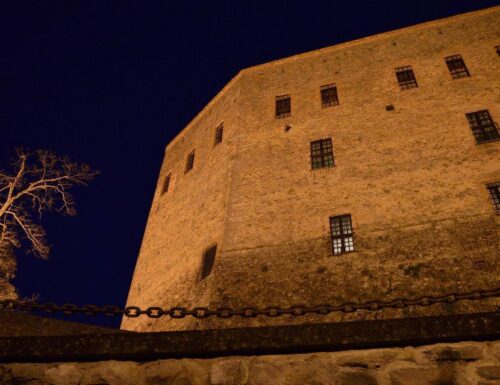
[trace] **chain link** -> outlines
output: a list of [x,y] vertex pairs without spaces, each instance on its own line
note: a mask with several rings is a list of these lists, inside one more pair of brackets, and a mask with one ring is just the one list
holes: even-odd
[[79,306],[74,304],[68,304],[58,305],[54,303],[46,303],[42,304],[32,301],[0,300],[0,310],[31,311],[37,310],[49,313],[61,312],[68,315],[79,313],[87,315],[93,315],[102,314],[109,317],[123,315],[130,318],[134,318],[144,315],[150,318],[159,318],[167,315],[177,320],[189,316],[199,319],[203,319],[213,316],[220,318],[230,318],[234,316],[239,316],[245,318],[253,318],[261,315],[269,317],[278,317],[283,315],[300,316],[311,314],[325,315],[335,312],[351,313],[359,310],[376,311],[388,308],[400,309],[412,306],[429,306],[440,303],[453,303],[464,300],[471,300],[475,301],[487,298],[500,297],[500,288],[464,293],[455,293],[438,296],[425,296],[414,299],[400,298],[388,301],[374,301],[355,303],[346,303],[338,305],[332,305],[326,304],[310,307],[303,305],[296,305],[285,308],[274,306],[263,308],[246,307],[241,309],[221,308],[212,310],[207,307],[196,307],[192,309],[181,307],[162,308],[157,306],[149,307],[144,310],[137,306],[130,306],[123,308],[111,305],[100,306],[90,305]]

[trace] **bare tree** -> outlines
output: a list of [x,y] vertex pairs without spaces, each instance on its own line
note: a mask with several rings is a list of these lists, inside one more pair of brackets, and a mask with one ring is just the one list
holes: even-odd
[[44,259],[48,257],[50,250],[44,228],[36,222],[34,218],[41,219],[44,212],[49,211],[55,211],[72,216],[76,214],[74,200],[68,190],[75,185],[85,185],[99,173],[86,164],[73,162],[64,156],[58,156],[50,151],[40,150],[32,153],[22,148],[16,150],[16,156],[11,163],[13,172],[9,173],[0,169],[0,265],[0,278],[12,276],[12,268],[15,272],[15,259],[13,259],[13,249],[25,247],[27,252]]

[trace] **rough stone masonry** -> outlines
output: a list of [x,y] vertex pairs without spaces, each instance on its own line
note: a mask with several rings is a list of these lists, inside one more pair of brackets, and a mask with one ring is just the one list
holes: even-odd
[[108,361],[86,363],[16,364],[0,364],[0,384],[60,385],[158,385],[162,384],[177,385],[445,385],[494,385],[500,383],[500,342],[462,342],[460,343],[428,345],[416,348],[411,347],[323,353],[231,357],[208,359],[181,359],[160,360],[148,362]]
[[[223,307],[314,305],[385,300],[481,290],[500,286],[499,221],[487,185],[500,181],[500,141],[477,142],[466,114],[487,110],[491,119],[490,130],[498,130],[500,115],[500,7],[493,7],[329,47],[242,70],[167,146],[127,304],[141,306],[200,306]],[[319,321],[305,317],[187,321],[139,318],[122,320],[123,329],[144,331],[265,325]],[[479,305],[452,304],[425,309],[329,316],[321,319],[328,322],[366,317],[403,317],[421,314],[442,314],[493,309],[497,303],[484,301]],[[348,214],[352,220],[354,252],[333,254],[329,218]],[[334,166],[312,169],[310,142],[323,139],[332,140]],[[470,76],[453,78],[445,58],[460,54]],[[410,66],[418,86],[402,90],[395,69]],[[335,84],[339,105],[322,106],[321,86]],[[291,107],[290,116],[276,118],[276,96],[289,95]],[[204,251],[216,244],[215,260],[205,264],[207,276],[200,280]],[[216,140],[216,130],[223,125],[222,141]],[[189,153],[194,155],[192,168],[187,167]]]

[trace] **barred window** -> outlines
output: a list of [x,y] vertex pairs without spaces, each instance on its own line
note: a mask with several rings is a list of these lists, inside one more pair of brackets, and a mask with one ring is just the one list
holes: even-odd
[[203,253],[199,276],[199,279],[202,280],[206,278],[211,272],[214,264],[217,248],[217,244],[214,244],[206,249]]
[[168,174],[165,178],[163,184],[161,192],[161,195],[166,194],[164,193],[168,192],[171,178],[171,174]]
[[311,163],[312,169],[316,169],[326,167],[330,167],[334,166],[334,159],[332,142],[331,138],[327,138],[310,142],[311,158]]
[[403,67],[395,68],[397,80],[401,90],[404,90],[418,87],[418,85],[413,71],[411,66],[405,66]]
[[476,112],[468,113],[466,114],[469,124],[474,135],[477,143],[481,143],[490,141],[499,140],[500,138],[497,125],[493,120],[488,110],[482,110]]
[[222,142],[223,134],[223,123],[221,123],[216,129],[215,131],[214,146]]
[[330,217],[330,227],[331,235],[332,251],[334,255],[350,252],[354,251],[353,234],[351,214],[345,215]]
[[328,84],[330,85],[325,85],[320,87],[320,88],[322,107],[327,107],[332,106],[339,105],[339,103],[336,85],[334,84]]
[[453,79],[456,79],[464,77],[469,77],[470,75],[468,70],[463,59],[462,59],[461,55],[454,55],[446,57],[445,56],[445,61],[448,67],[450,73]]
[[287,117],[291,115],[291,99],[290,95],[283,95],[279,96],[276,96],[276,118],[282,118]]
[[489,191],[491,200],[495,211],[499,214],[500,214],[500,182],[494,182],[496,183],[491,183],[486,186]]
[[185,173],[189,172],[193,167],[194,165],[195,154],[195,150],[191,151],[193,152],[190,152],[187,158],[185,170]]

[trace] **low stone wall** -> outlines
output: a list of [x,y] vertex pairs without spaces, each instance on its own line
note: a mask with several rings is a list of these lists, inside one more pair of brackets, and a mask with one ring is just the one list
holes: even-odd
[[61,363],[39,364],[24,363],[0,364],[0,384],[46,385],[158,385],[162,384],[177,385],[305,385],[463,385],[491,385],[500,383],[500,341],[490,342],[466,342],[426,345],[419,347],[353,350],[338,352],[327,352],[300,354],[249,356],[237,356],[208,359],[170,359],[139,363],[128,361],[106,361],[90,363]]

